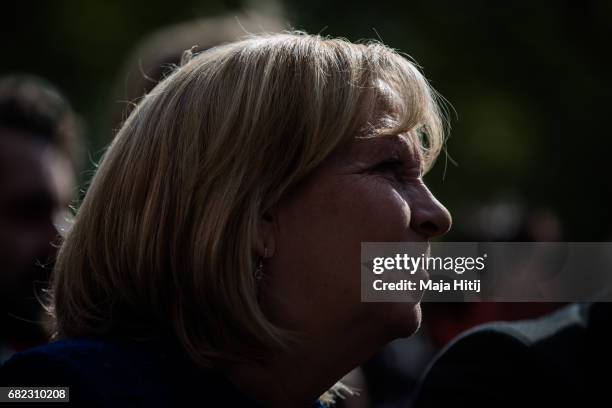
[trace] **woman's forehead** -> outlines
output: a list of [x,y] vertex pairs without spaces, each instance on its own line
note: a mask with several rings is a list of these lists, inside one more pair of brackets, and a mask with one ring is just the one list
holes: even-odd
[[384,130],[398,128],[402,123],[402,100],[397,91],[383,80],[376,80],[372,89],[373,96],[371,101],[366,109],[364,122],[357,137],[368,137],[375,136]]
[[405,129],[406,121],[404,117],[403,101],[397,90],[381,79],[377,79],[373,84],[369,100],[365,102],[361,115],[361,123],[357,132],[346,139],[335,151],[342,156],[360,155],[368,151],[407,151],[417,160],[422,159],[419,139],[416,128]]

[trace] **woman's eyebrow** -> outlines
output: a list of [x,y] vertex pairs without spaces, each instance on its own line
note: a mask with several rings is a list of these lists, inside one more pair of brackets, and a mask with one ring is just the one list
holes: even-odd
[[385,134],[375,138],[378,142],[378,146],[383,146],[380,151],[387,151],[387,149],[391,149],[392,151],[396,151],[401,154],[407,152],[411,160],[423,170],[424,168],[423,152],[417,145],[415,139],[411,135],[409,131],[405,133],[395,134]]
[[412,153],[414,149],[414,142],[408,133],[404,132],[405,133],[382,134],[371,139],[378,143],[387,145],[395,147],[401,149],[410,149]]
[[415,161],[420,159],[418,151],[414,145],[414,141],[409,132],[404,132],[402,133],[385,133],[374,136],[356,138],[357,146],[357,151],[359,155],[366,154],[369,156],[375,155],[377,156],[385,154],[392,151],[402,152],[409,151],[410,156],[415,156]]

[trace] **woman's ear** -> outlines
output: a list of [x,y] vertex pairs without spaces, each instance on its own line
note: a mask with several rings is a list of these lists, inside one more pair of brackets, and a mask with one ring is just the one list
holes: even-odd
[[277,215],[276,206],[265,211],[259,221],[259,234],[256,245],[257,255],[268,258],[274,255],[275,247],[277,224]]

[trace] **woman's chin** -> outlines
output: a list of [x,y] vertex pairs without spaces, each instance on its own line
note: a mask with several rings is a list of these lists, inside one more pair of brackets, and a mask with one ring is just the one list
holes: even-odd
[[398,307],[391,312],[393,317],[392,328],[392,336],[395,338],[401,338],[410,337],[418,331],[421,323],[422,315],[420,303],[399,303],[399,302],[394,305]]

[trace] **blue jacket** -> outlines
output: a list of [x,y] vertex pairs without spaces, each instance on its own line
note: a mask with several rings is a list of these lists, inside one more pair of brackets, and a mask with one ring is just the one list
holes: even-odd
[[[258,407],[262,406],[239,391],[216,370],[197,367],[176,347],[170,347],[159,342],[134,342],[122,340],[68,339],[50,343],[15,355],[0,368],[0,386],[70,386],[70,405],[93,407],[159,407],[190,406],[211,407]],[[60,403],[63,407],[69,404]]]

